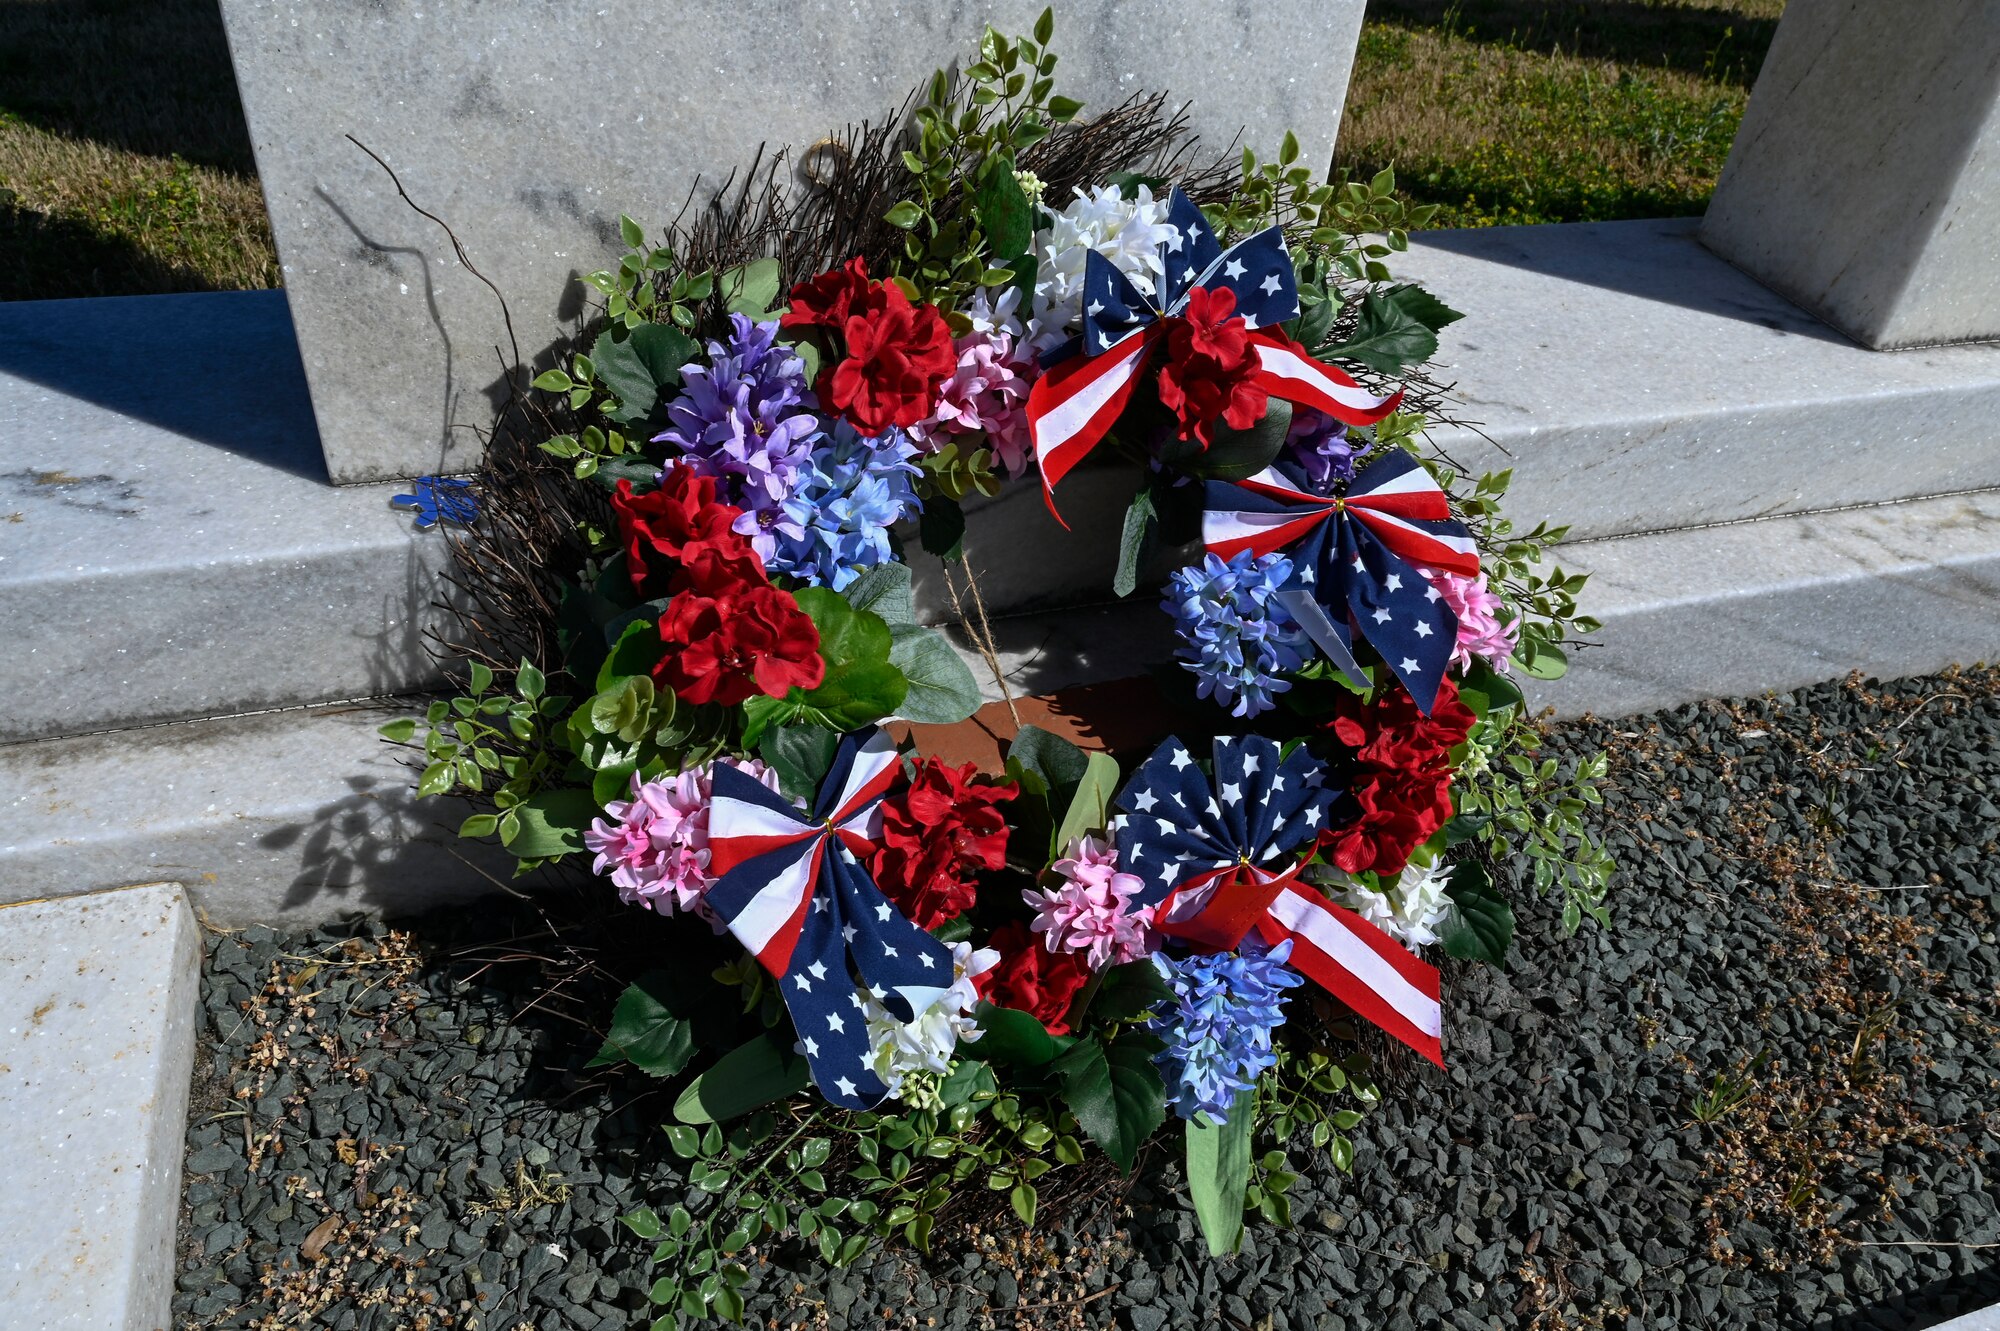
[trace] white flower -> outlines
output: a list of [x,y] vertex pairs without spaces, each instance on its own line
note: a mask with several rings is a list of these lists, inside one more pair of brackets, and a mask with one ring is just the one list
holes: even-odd
[[905,1077],[916,1072],[947,1073],[951,1056],[960,1040],[977,1040],[984,1032],[966,1016],[980,1000],[973,978],[996,966],[1000,954],[991,948],[974,951],[970,943],[952,944],[954,983],[935,1003],[916,1013],[912,1022],[901,1022],[867,991],[859,991],[870,1038],[869,1066],[893,1097],[901,1091]]
[[1117,187],[1106,186],[1090,192],[1080,187],[1068,207],[1053,216],[1051,226],[1035,235],[1034,252],[1038,260],[1030,334],[1038,351],[1061,341],[1070,325],[1080,321],[1086,252],[1094,249],[1112,262],[1143,295],[1155,294],[1155,279],[1164,272],[1158,249],[1178,242],[1178,229],[1166,221],[1167,201],[1155,201],[1148,186],[1140,185],[1134,200],[1125,200]]
[[1018,312],[1021,295],[1019,287],[1010,285],[1001,290],[997,300],[989,300],[990,288],[980,288],[962,311],[970,321],[974,332],[984,335],[1005,334],[1019,341],[1022,333]]
[[1440,866],[1423,867],[1410,863],[1386,892],[1378,892],[1352,882],[1337,897],[1338,904],[1347,907],[1412,949],[1440,941],[1437,931],[1451,905],[1446,895],[1447,877]]

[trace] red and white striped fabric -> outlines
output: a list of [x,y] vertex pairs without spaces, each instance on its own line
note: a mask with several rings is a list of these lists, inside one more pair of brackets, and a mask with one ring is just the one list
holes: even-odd
[[[1049,510],[1062,520],[1053,503],[1053,488],[1104,437],[1126,406],[1151,354],[1175,319],[1170,317],[1156,322],[1096,356],[1075,355],[1044,374],[1031,389],[1028,404],[1030,432]],[[1369,425],[1380,420],[1401,405],[1402,390],[1383,398],[1370,393],[1339,369],[1314,360],[1295,344],[1269,332],[1253,332],[1250,339],[1260,364],[1253,381],[1269,395],[1317,409],[1349,425]]]
[[1308,888],[1288,885],[1277,894],[1258,927],[1263,937],[1274,944],[1289,938],[1294,944],[1288,964],[1310,977],[1362,1017],[1442,1067],[1440,979],[1438,971],[1409,952],[1380,929]]
[[1343,510],[1368,527],[1394,555],[1416,566],[1471,577],[1480,576],[1479,554],[1473,537],[1452,519],[1447,497],[1426,469],[1413,461],[1405,468],[1394,453],[1358,476],[1343,497],[1320,496],[1302,490],[1274,467],[1234,484],[1250,494],[1278,502],[1269,508],[1209,508],[1203,515],[1204,547],[1226,560],[1245,548],[1260,556],[1287,547],[1304,536],[1312,526]]

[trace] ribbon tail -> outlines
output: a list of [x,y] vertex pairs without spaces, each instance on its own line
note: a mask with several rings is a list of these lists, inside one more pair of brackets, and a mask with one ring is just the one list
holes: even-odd
[[1289,939],[1294,943],[1289,963],[1369,1022],[1442,1068],[1440,980],[1438,972],[1359,916],[1311,892],[1288,886],[1277,896],[1258,929],[1273,944]]
[[1342,370],[1312,358],[1295,344],[1269,333],[1257,332],[1250,336],[1261,366],[1253,381],[1268,394],[1314,408],[1348,425],[1373,425],[1399,407],[1405,393],[1400,389],[1385,398],[1370,393]]
[[811,898],[819,908],[807,910],[793,956],[776,981],[816,1086],[826,1099],[846,1109],[872,1108],[887,1095],[887,1087],[868,1065],[871,1043],[865,1010],[847,966],[843,907],[837,892],[824,875],[838,860],[826,861]]
[[1161,325],[1155,325],[1098,356],[1069,359],[1042,376],[1031,389],[1027,409],[1031,439],[1042,478],[1045,502],[1059,523],[1068,528],[1053,502],[1053,489],[1107,433],[1129,401]]
[[1278,593],[1277,600],[1286,608],[1328,660],[1356,688],[1365,690],[1370,686],[1369,681],[1352,652],[1346,637],[1315,598],[1309,593],[1299,589],[1285,589]]

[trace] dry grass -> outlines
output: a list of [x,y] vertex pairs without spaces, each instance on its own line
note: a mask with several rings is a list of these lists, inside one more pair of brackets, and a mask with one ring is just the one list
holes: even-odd
[[0,300],[276,286],[280,279],[215,0],[0,0]]
[[1392,165],[1408,198],[1443,206],[1439,224],[1463,226],[1592,220],[1697,213],[1707,204],[1783,0],[1646,0],[1582,5],[1572,0],[1375,0],[1362,38],[1340,136],[1337,164],[1367,174]]

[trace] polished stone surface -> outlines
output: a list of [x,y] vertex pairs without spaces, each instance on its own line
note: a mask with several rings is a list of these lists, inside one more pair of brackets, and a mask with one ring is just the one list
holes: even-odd
[[[699,176],[714,183],[751,159],[760,142],[803,147],[848,123],[889,114],[930,71],[974,49],[985,20],[1013,32],[1028,31],[1044,0],[937,0],[861,7],[843,0],[691,0],[666,10],[642,0],[534,7],[455,0],[363,6],[295,0],[225,0],[222,8],[330,470],[342,482],[469,467],[478,446],[469,429],[490,426],[506,335],[495,298],[458,260],[445,233],[404,206],[386,175],[344,136],[351,134],[392,164],[415,201],[451,224],[473,263],[504,291],[528,356],[579,309],[575,276],[615,261],[620,211],[656,228],[678,213]],[[1220,151],[1237,135],[1269,155],[1292,128],[1315,166],[1332,157],[1363,0],[1269,0],[1253,9],[1169,0],[1105,0],[1058,13],[1058,89],[1101,111],[1139,91],[1159,89],[1193,102],[1192,123]]]
[[1916,6],[1860,0],[1790,0],[1776,33],[1702,226],[1703,241],[1766,284],[1872,347],[1889,348],[2000,337],[2000,96],[2000,9],[1988,0],[1929,0]]
[[1708,528],[1578,543],[1557,552],[1563,569],[1592,575],[1583,597],[1589,612],[1605,621],[1599,647],[1576,650],[1568,677],[1532,688],[1532,699],[1565,715],[1635,713],[1709,697],[1782,690],[1860,672],[1880,679],[1930,673],[1952,664],[2000,661],[2000,493],[1989,492]]
[[1479,426],[1436,436],[1472,472],[1514,468],[1507,508],[1523,530],[1540,518],[1569,523],[1576,538],[1664,529],[2000,486],[2000,345],[1943,347],[1886,355],[1865,350],[1774,295],[1700,246],[1692,219],[1504,228],[1419,234],[1394,268],[1468,316],[1443,331],[1437,377],[1455,386],[1458,416]]
[[[168,1331],[184,1133],[199,1007],[200,931],[178,884],[156,884],[0,906],[0,1129],[7,1142],[0,1168],[0,1324],[38,1331]],[[74,880],[51,876],[44,891],[74,890]]]
[[320,708],[170,725],[0,747],[0,901],[80,891],[169,874],[184,883],[211,920],[224,926],[281,919],[324,920],[352,911],[399,915],[470,897],[508,879],[513,862],[494,847],[459,840],[454,831],[470,810],[457,801],[415,799],[415,771],[401,760],[409,752],[382,742],[375,728],[415,706]]
[[410,516],[387,506],[398,485],[339,488],[327,483],[282,292],[252,292],[0,304],[0,616],[9,640],[0,657],[0,741],[36,738],[167,719],[389,693],[422,686],[436,677],[418,638],[446,551],[441,532],[414,533]]

